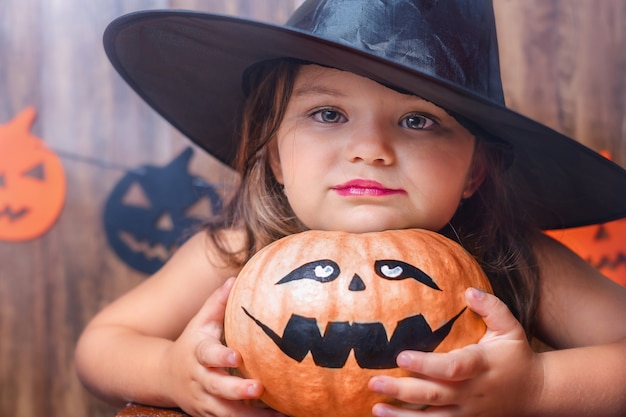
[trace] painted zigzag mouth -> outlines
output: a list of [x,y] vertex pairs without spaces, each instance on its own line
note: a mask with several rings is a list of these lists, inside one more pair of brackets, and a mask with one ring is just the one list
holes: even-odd
[[285,327],[282,337],[260,321],[242,307],[244,311],[274,342],[286,355],[300,363],[310,351],[314,362],[317,366],[331,368],[340,368],[344,366],[351,350],[354,350],[355,359],[361,368],[372,369],[384,369],[397,368],[396,358],[399,353],[405,350],[413,350],[432,352],[446,338],[455,322],[466,309],[466,307],[439,328],[433,331],[423,315],[414,315],[400,321],[389,339],[383,324],[378,322],[363,323],[329,322],[322,336],[315,318],[309,318],[293,314]]

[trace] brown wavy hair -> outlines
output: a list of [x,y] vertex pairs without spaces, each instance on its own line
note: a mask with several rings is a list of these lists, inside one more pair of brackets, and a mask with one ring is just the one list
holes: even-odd
[[[240,138],[241,142],[236,161],[236,168],[240,175],[240,184],[234,195],[220,215],[205,226],[223,257],[231,266],[240,267],[257,251],[271,242],[291,234],[308,230],[295,214],[282,191],[282,185],[275,180],[269,162],[269,144],[274,140],[291,95],[298,70],[305,63],[288,58],[260,63],[248,71],[245,82],[247,98],[242,114]],[[453,114],[477,138],[474,158],[487,167],[485,179],[473,196],[462,202],[453,218],[440,233],[458,242],[476,258],[490,279],[496,295],[506,303],[525,330],[530,339],[534,332],[534,319],[538,303],[539,273],[531,245],[532,221],[526,218],[517,197],[519,191],[509,178],[507,170],[512,154],[506,143],[492,137],[461,117]],[[221,232],[234,229],[245,232],[245,245],[234,251],[227,245]]]

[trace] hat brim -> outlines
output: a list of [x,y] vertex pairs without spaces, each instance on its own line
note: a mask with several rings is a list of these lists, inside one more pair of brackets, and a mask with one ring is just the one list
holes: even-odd
[[379,57],[371,53],[315,36],[297,29],[244,19],[200,12],[167,10],[139,12],[120,17],[108,26],[103,37],[105,50],[114,67],[128,84],[154,109],[186,136],[225,164],[232,166],[238,145],[235,136],[238,113],[244,100],[242,77],[246,69],[255,63],[276,58],[289,57],[347,70],[389,85],[404,89],[474,122],[490,134],[511,144],[515,155],[510,170],[513,179],[531,192],[523,198],[528,213],[539,227],[546,229],[572,227],[609,221],[626,216],[626,173],[624,169],[574,140],[505,107],[438,78]]

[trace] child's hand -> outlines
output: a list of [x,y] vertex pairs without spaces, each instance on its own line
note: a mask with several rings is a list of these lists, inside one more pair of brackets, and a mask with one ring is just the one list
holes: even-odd
[[242,359],[239,354],[221,343],[226,302],[233,282],[232,278],[213,293],[166,354],[164,364],[164,389],[183,410],[193,416],[226,416],[257,417],[282,415],[272,410],[252,407],[244,404],[242,400],[259,398],[264,390],[259,381],[244,379],[229,374],[226,368],[238,367]]
[[[387,404],[378,404],[373,407],[374,415],[387,417],[416,415],[435,416],[506,416],[525,415],[541,393],[543,369],[538,355],[533,352],[520,325],[505,305],[497,297],[470,288],[466,293],[469,307],[484,318],[488,330],[479,343],[447,353],[428,353],[413,351],[402,352],[398,357],[398,365],[417,374],[416,378],[394,378],[382,376],[373,377],[369,384],[371,390],[390,396],[408,404],[406,408],[395,407]],[[429,404],[424,410],[410,410],[420,404]]]

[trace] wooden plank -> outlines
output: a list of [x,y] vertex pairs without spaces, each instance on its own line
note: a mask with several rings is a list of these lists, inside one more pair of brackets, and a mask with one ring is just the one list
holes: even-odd
[[129,404],[122,409],[117,413],[115,417],[187,417],[187,414],[177,409],[170,409],[151,407],[135,404]]
[[609,150],[617,162],[626,167],[626,1],[562,0],[495,0],[495,5],[501,48],[502,70],[506,96],[510,106],[524,114],[574,138],[596,150]]

